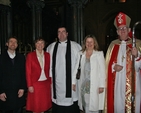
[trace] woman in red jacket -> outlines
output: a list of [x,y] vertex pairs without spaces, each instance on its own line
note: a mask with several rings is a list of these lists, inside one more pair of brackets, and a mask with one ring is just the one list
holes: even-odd
[[35,51],[28,54],[26,60],[26,77],[28,89],[27,102],[26,106],[26,110],[33,111],[33,113],[44,113],[42,112],[46,111],[51,108],[52,104],[51,99],[51,78],[49,76],[50,61],[50,57],[49,53],[48,53],[43,50],[45,46],[45,41],[41,38],[40,38],[35,41]]

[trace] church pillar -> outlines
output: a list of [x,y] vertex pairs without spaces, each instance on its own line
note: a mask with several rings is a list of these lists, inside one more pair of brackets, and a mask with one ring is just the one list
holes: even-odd
[[72,31],[71,29],[72,33],[72,34],[74,41],[79,42],[77,43],[82,44],[84,36],[84,32],[83,19],[83,10],[84,6],[87,2],[89,0],[76,0],[78,1],[74,0],[68,0],[69,4],[71,5],[72,13],[72,22],[71,20],[72,24],[71,22],[72,28],[71,27]]
[[31,8],[32,14],[32,39],[34,40],[38,37],[42,36],[42,9],[45,5],[43,1],[39,0],[28,0],[27,4],[29,4],[27,5]]
[[[0,54],[3,53],[4,49],[5,51],[6,46],[5,45],[7,40],[12,34],[12,23],[11,20],[12,22],[11,12],[11,8],[9,4],[11,3],[9,1],[5,2],[7,1],[2,2],[1,0],[0,5]],[[5,3],[9,2],[8,3],[8,4]]]

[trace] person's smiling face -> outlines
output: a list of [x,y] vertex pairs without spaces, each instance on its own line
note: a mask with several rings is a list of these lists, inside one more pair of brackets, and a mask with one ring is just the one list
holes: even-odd
[[43,50],[45,46],[45,42],[42,40],[40,40],[36,42],[35,45],[35,46],[38,51],[42,51]]
[[68,33],[64,27],[60,28],[58,30],[58,35],[59,41],[63,42],[67,40]]
[[8,46],[8,50],[12,50],[12,51],[16,50],[16,49],[18,45],[18,43],[16,39],[14,38],[10,38],[8,42],[5,44]]
[[117,34],[118,34],[120,39],[122,40],[126,40],[128,37],[128,33],[130,32],[130,28],[125,25],[120,25],[122,26],[119,26],[117,30]]
[[93,50],[94,48],[94,39],[90,37],[86,39],[86,49],[89,50]]

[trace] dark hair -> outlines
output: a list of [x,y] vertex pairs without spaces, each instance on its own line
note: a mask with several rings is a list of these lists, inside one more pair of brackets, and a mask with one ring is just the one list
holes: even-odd
[[13,38],[17,40],[17,44],[18,42],[18,40],[16,36],[10,36],[7,40],[7,44],[11,38]]
[[67,28],[64,26],[59,26],[57,30],[58,33],[58,29],[63,28],[65,28],[66,32],[68,32]]
[[44,50],[46,46],[46,41],[41,37],[36,37],[38,38],[34,40],[33,49],[33,50],[37,49],[35,48],[35,44],[39,41],[43,41],[44,43]]
[[45,45],[46,44],[45,40],[41,37],[38,37],[34,42],[35,45],[38,41],[44,41]]

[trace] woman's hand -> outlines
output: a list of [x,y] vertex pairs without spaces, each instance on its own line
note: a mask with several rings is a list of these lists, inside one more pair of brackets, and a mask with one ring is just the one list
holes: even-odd
[[29,86],[31,87],[28,87],[28,91],[31,93],[35,92],[34,91],[34,90],[33,86]]
[[76,85],[74,83],[72,86],[72,90],[75,91],[76,91]]

